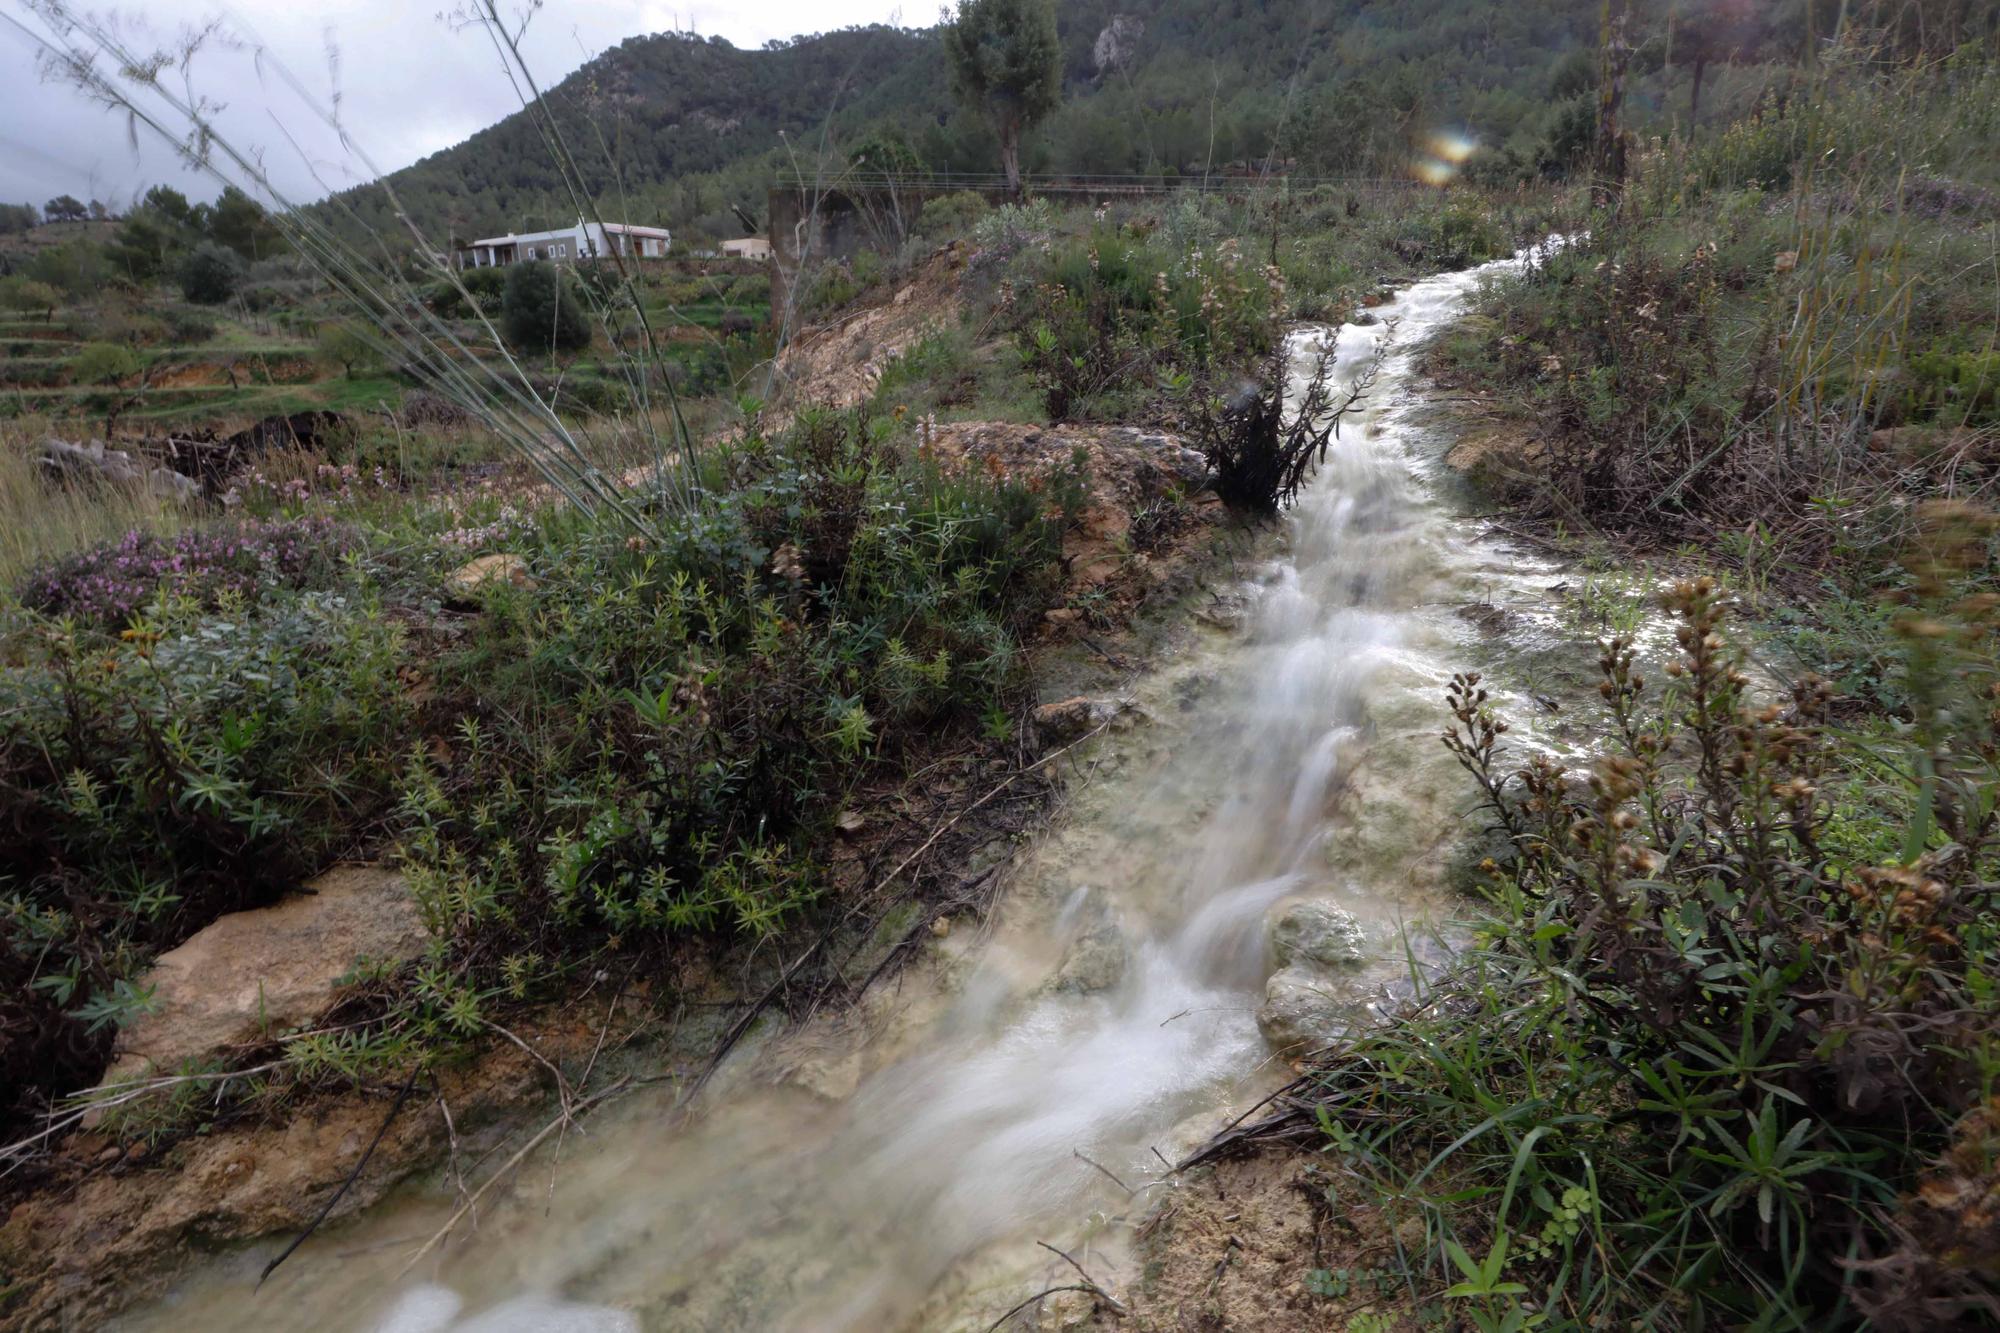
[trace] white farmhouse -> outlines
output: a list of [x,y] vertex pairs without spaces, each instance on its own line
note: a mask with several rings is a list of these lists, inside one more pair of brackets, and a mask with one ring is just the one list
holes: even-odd
[[560,262],[586,261],[614,255],[644,259],[666,258],[671,237],[667,229],[622,224],[579,221],[570,228],[474,240],[458,250],[458,262],[463,268],[507,266],[518,263],[545,260]]

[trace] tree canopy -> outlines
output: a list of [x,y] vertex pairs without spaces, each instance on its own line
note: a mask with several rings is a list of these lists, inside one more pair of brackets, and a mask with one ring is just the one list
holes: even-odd
[[986,118],[1000,141],[1000,152],[1010,191],[1019,194],[1021,180],[1020,149],[1022,135],[1043,121],[1062,103],[1062,52],[1053,0],[961,0],[954,21],[943,30],[953,92],[967,105]]

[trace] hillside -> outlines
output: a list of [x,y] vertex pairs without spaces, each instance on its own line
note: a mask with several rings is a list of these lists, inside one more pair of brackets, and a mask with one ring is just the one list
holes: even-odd
[[[1492,142],[1539,130],[1553,67],[1595,29],[1597,8],[1586,0],[1541,0],[1474,13],[1464,0],[1349,0],[1323,8],[1257,0],[1214,5],[1185,0],[1089,0],[1058,9],[1065,54],[1065,104],[1027,147],[1030,169],[1089,173],[1187,171],[1278,151],[1324,173],[1374,169],[1385,148],[1411,132],[1462,124]],[[794,154],[808,163],[827,145],[835,154],[874,129],[899,134],[930,170],[991,171],[997,158],[989,131],[953,104],[935,31],[874,26],[805,37],[753,51],[682,33],[629,38],[550,90],[549,99],[592,186],[633,214],[718,235],[740,230],[729,204],[759,211],[766,182]],[[564,222],[573,214],[535,124],[519,113],[389,178],[412,212],[438,233],[454,236]],[[372,223],[388,222],[385,193],[367,186],[342,201]]]

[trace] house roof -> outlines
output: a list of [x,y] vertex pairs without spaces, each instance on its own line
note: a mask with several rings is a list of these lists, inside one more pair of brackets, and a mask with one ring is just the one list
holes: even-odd
[[[478,239],[465,243],[462,248],[477,248],[532,243],[571,237],[584,225],[580,222],[567,228]],[[670,232],[666,229],[619,223],[605,223],[605,232],[665,240],[670,240]]]

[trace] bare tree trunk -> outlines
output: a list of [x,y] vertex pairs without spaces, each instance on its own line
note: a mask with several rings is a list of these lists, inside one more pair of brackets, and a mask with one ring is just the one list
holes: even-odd
[[1020,161],[1020,133],[1017,127],[1003,126],[1000,131],[1000,143],[1002,160],[1008,192],[1011,197],[1018,199],[1022,192]]
[[1599,208],[1615,205],[1622,192],[1627,167],[1625,137],[1620,125],[1620,116],[1631,49],[1626,39],[1626,17],[1622,6],[1614,19],[1611,1],[1607,0],[1603,8],[1601,36],[1601,63],[1599,104],[1593,155],[1593,201]]
[[1704,74],[1708,61],[1705,54],[1696,54],[1693,64],[1690,104],[1689,134],[1691,138],[1698,123],[1699,107]]

